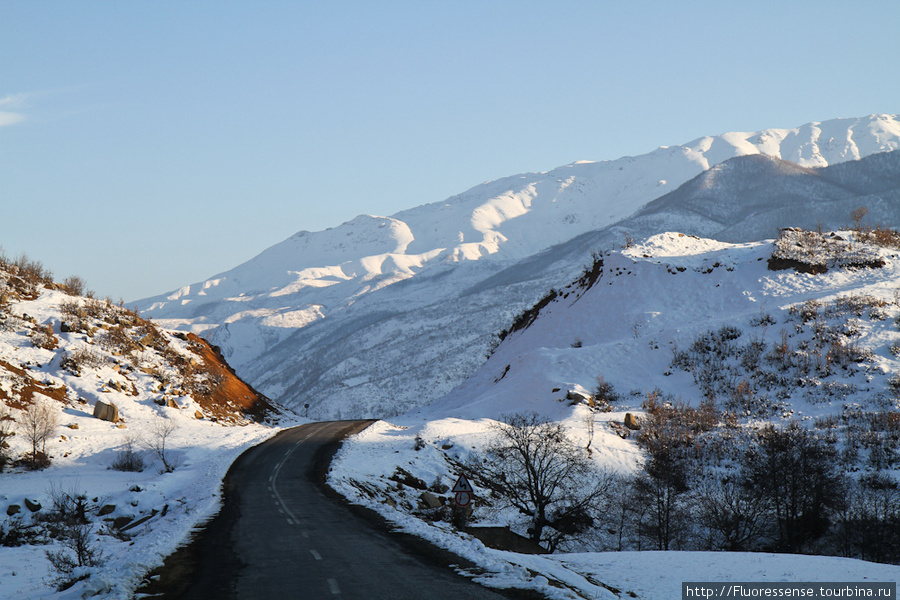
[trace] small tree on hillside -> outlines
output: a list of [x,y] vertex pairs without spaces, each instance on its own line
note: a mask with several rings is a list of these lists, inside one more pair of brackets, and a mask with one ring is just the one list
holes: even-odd
[[857,232],[861,230],[861,225],[862,219],[866,217],[869,211],[867,207],[861,206],[851,212],[851,218],[854,223],[854,228]]
[[46,441],[55,434],[59,423],[59,413],[58,408],[54,406],[48,401],[35,401],[21,415],[18,422],[19,428],[25,437],[32,445],[32,450],[30,460],[33,467],[45,466],[50,463],[46,453]]
[[566,438],[564,427],[532,413],[508,415],[495,427],[496,436],[486,449],[484,462],[476,467],[484,478],[508,505],[515,508],[530,519],[528,533],[531,540],[545,544],[551,553],[568,537],[585,531],[594,524],[593,508],[605,489],[606,481],[595,469],[587,458],[585,450]]
[[167,446],[171,436],[177,429],[177,425],[175,421],[159,416],[150,425],[144,441],[145,446],[159,458],[162,464],[161,472],[169,473],[175,470],[179,465],[179,460],[177,456],[172,454],[171,450]]
[[4,405],[0,405],[0,471],[2,471],[5,465],[10,459],[7,439],[14,435],[14,427],[15,421],[9,414],[8,408]]
[[635,490],[638,500],[648,508],[639,524],[641,534],[655,544],[657,550],[670,550],[678,546],[686,534],[688,520],[686,507],[683,494],[688,491],[688,471],[685,459],[674,451],[665,447],[657,447],[644,466],[644,473],[635,480]]

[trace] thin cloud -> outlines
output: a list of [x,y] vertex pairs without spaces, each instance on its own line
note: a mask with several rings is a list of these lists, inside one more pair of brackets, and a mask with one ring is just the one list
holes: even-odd
[[11,94],[0,98],[0,127],[12,125],[19,123],[26,120],[26,116],[20,109],[26,108],[27,101],[29,94]]

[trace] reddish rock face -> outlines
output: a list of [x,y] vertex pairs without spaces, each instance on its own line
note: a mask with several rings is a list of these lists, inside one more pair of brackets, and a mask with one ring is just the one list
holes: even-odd
[[187,338],[191,345],[191,349],[201,360],[200,370],[207,373],[211,384],[202,391],[196,391],[191,395],[201,407],[205,416],[227,421],[243,417],[260,421],[266,416],[277,412],[269,400],[238,377],[227,363],[219,351],[205,340],[194,334],[188,334]]

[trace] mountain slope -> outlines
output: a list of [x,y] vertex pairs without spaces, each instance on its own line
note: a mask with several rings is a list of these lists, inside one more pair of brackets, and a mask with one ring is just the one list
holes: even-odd
[[774,237],[780,228],[790,226],[814,229],[821,225],[832,228],[849,225],[853,209],[865,206],[868,210],[866,221],[875,224],[892,224],[900,222],[900,152],[888,152],[833,166],[818,168],[806,168],[768,156],[748,156],[730,159],[710,169],[676,190],[649,203],[619,226],[629,228],[638,237],[653,235],[665,227],[725,241],[742,242]]
[[269,401],[237,378],[211,345],[194,335],[164,330],[128,309],[77,295],[75,288],[54,283],[38,264],[21,259],[11,263],[0,256],[0,585],[4,597],[48,598],[55,586],[75,584],[64,597],[130,597],[145,574],[182,543],[191,530],[218,509],[220,482],[230,464],[245,448],[275,433],[275,428],[260,424],[275,412]]
[[576,163],[543,173],[518,175],[478,186],[459,196],[385,217],[362,216],[325,232],[301,232],[238,267],[204,282],[137,303],[143,314],[170,326],[200,333],[219,346],[236,369],[264,392],[294,406],[312,405],[310,415],[334,417],[393,413],[426,402],[446,392],[481,363],[492,333],[505,327],[512,316],[541,297],[549,287],[576,274],[593,251],[607,246],[622,230],[593,233],[623,219],[653,199],[730,157],[762,153],[795,161],[802,166],[818,166],[900,148],[900,121],[896,116],[876,115],[811,124],[794,129],[704,137],[682,146],[664,147],[645,155],[598,163]]

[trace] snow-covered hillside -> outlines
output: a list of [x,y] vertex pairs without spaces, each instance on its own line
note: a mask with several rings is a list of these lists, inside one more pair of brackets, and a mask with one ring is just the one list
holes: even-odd
[[771,157],[758,155],[735,158],[718,164],[679,188],[647,204],[632,217],[618,225],[637,237],[653,235],[666,227],[723,241],[744,242],[773,237],[781,227],[832,228],[850,225],[852,211],[860,207],[866,207],[866,223],[888,225],[900,222],[900,152],[888,152],[868,156],[860,160],[819,168],[808,168]]
[[[262,424],[274,407],[236,377],[210,346],[198,337],[161,329],[128,310],[100,300],[78,296],[75,289],[52,283],[37,263],[0,260],[0,588],[3,598],[80,598],[98,594],[110,598],[128,598],[144,576],[185,540],[190,530],[218,510],[220,482],[232,461],[247,447],[275,433],[276,428]],[[57,596],[55,587],[81,579],[79,583]],[[54,569],[46,553],[53,552],[64,571]],[[94,414],[101,405],[107,407],[105,420]]]
[[141,312],[165,325],[200,333],[219,346],[238,372],[267,394],[296,407],[310,404],[309,414],[324,417],[394,414],[440,397],[481,364],[492,333],[506,326],[511,316],[543,295],[547,288],[569,279],[589,261],[591,252],[608,247],[613,237],[597,237],[596,231],[613,224],[718,163],[740,155],[765,154],[809,167],[829,165],[900,148],[900,118],[888,114],[855,119],[841,119],[789,129],[705,137],[684,145],[660,148],[645,155],[597,163],[579,162],[542,173],[523,174],[487,183],[447,200],[403,211],[391,217],[361,216],[335,228],[315,233],[301,232],[230,271],[179,290],[140,302]]
[[[900,392],[900,302],[897,291],[900,268],[900,236],[894,234],[887,245],[866,243],[854,232],[826,234],[789,229],[777,240],[733,244],[669,232],[599,256],[586,277],[549,295],[540,310],[525,314],[482,367],[451,392],[430,405],[378,423],[344,445],[333,466],[329,482],[354,502],[371,507],[402,528],[458,552],[480,566],[473,574],[486,585],[529,587],[555,598],[607,597],[668,598],[679,593],[681,581],[896,581],[900,567],[846,559],[781,555],[696,552],[724,547],[711,531],[700,503],[716,497],[718,487],[741,475],[737,467],[769,423],[784,431],[792,421],[828,448],[829,464],[848,478],[843,507],[830,513],[829,528],[808,552],[832,550],[835,539],[848,540],[864,530],[857,509],[882,493],[887,523],[898,516]],[[506,415],[533,412],[564,426],[569,437],[595,467],[631,480],[644,473],[654,435],[626,428],[626,413],[632,413],[646,432],[661,401],[676,412],[662,413],[673,422],[705,403],[716,422],[687,438],[691,475],[680,496],[641,496],[626,482],[597,502],[594,527],[574,538],[566,553],[534,557],[493,549],[453,525],[448,486],[465,473],[475,487],[475,508],[469,522],[477,526],[508,526],[524,536],[531,518],[502,502],[493,482],[480,476],[487,446],[498,437],[497,422]],[[655,501],[672,503],[672,514],[689,515],[681,535],[668,548],[695,552],[578,552],[584,550],[655,549],[653,513]],[[886,550],[894,542],[870,542],[842,547],[849,555]],[[765,549],[775,534],[763,524],[752,548]],[[878,533],[896,535],[897,527],[886,524]]]

